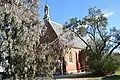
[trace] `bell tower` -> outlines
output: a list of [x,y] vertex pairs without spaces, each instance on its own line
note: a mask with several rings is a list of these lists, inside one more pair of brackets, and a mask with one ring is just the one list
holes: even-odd
[[50,20],[49,8],[50,7],[46,4],[44,8],[44,18],[42,19],[46,20]]

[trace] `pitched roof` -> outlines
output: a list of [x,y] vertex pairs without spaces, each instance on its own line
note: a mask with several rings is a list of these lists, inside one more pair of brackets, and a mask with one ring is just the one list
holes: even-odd
[[[73,43],[73,47],[78,48],[85,49],[86,48],[86,44],[80,39],[76,36],[75,38],[74,36]],[[86,36],[82,38],[85,39],[83,40],[87,41],[88,37]]]
[[62,25],[57,23],[53,21],[49,21],[51,25],[55,32],[56,32],[57,36],[61,36],[59,35],[63,33],[62,27],[63,29],[63,26]]
[[[53,28],[57,35],[58,36],[60,36],[63,32],[63,28],[62,30],[63,26],[63,25],[60,24],[53,21],[49,21],[49,23],[50,23],[52,28]],[[74,36],[73,43],[72,47],[84,49],[86,46],[84,42],[76,36],[75,38]],[[88,38],[86,35],[85,37],[82,38],[86,41]]]

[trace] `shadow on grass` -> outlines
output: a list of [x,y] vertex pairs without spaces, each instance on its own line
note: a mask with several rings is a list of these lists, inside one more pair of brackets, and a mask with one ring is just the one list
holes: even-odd
[[[120,80],[120,75],[105,76],[104,78],[103,76],[93,76],[92,74],[86,74],[85,72],[84,74],[82,73],[82,74],[69,74],[69,75],[61,75],[61,76],[60,75],[59,76],[54,76],[54,79],[61,79],[64,78],[65,79],[65,78],[71,78],[72,79],[72,78],[99,78],[99,77],[102,77],[101,79],[95,79],[95,80]],[[91,80],[92,80],[92,79]],[[94,79],[93,80],[94,80]]]
[[111,76],[107,76],[102,78],[102,80],[120,80],[120,75],[115,75]]
[[54,79],[67,78],[72,78],[70,79],[75,78],[92,78],[94,77],[90,74],[85,73],[81,73],[79,74],[74,74],[62,75],[54,76]]

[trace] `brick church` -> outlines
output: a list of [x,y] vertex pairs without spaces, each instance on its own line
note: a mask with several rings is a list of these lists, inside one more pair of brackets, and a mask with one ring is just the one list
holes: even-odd
[[[64,73],[72,73],[83,72],[85,70],[86,64],[86,54],[84,48],[85,50],[86,46],[78,37],[74,37],[73,42],[73,44],[71,48],[70,49],[68,45],[69,50],[68,48],[69,52],[68,50],[69,53],[64,56],[65,63],[67,63],[63,66],[64,70],[65,68]],[[49,10],[49,6],[47,5],[45,5],[44,12],[44,18],[43,18],[45,25],[47,29],[46,31],[46,35],[49,37],[49,42],[52,42],[53,41],[60,36],[63,32],[63,25],[62,25],[51,20],[50,19]],[[48,41],[48,39],[46,39],[42,38],[43,43],[47,41]],[[86,40],[88,39],[86,37],[82,37]],[[60,73],[59,71],[58,73]],[[62,18],[62,15],[61,16]]]

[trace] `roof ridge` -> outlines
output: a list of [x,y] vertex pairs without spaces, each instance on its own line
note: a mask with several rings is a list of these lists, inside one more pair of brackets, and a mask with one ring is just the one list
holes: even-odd
[[56,22],[50,20],[50,22],[57,24],[61,26],[63,26],[63,25]]

